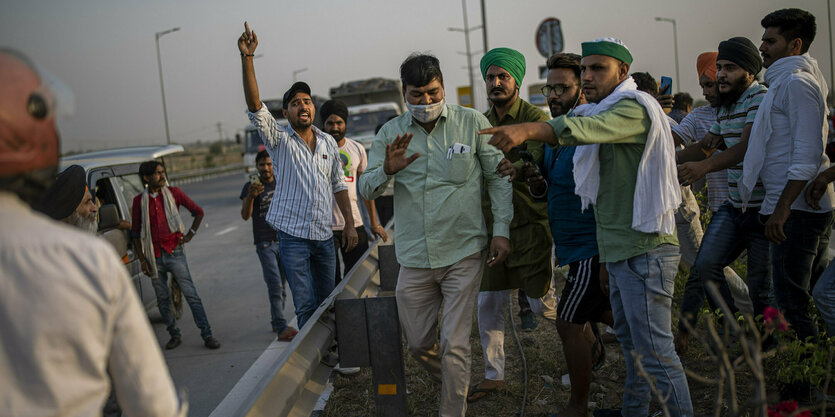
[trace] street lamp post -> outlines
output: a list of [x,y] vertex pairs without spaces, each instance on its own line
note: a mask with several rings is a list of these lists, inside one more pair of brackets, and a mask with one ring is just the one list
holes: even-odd
[[676,20],[672,18],[660,17],[655,17],[655,21],[662,21],[671,23],[673,28],[674,36],[674,51],[675,57],[676,79],[676,91],[680,91],[680,84],[679,61],[678,52],[677,33]]
[[295,83],[297,80],[297,76],[299,73],[307,71],[309,69],[306,67],[304,68],[298,69],[293,71],[292,74],[293,82]]
[[159,76],[160,82],[165,126],[166,138],[167,144],[170,145],[171,143],[168,120],[166,102],[164,90],[164,85],[159,44],[159,39],[163,36],[169,33],[175,32],[180,30],[179,26],[165,31],[155,33],[156,51],[157,52]]
[[463,14],[464,28],[448,28],[449,31],[458,32],[463,32],[465,36],[466,51],[467,59],[468,76],[470,89],[471,104],[475,109],[474,95],[475,91],[471,57],[472,55],[470,46],[469,33],[475,30],[482,29],[481,25],[470,28],[468,25],[466,4],[466,0],[462,0]]

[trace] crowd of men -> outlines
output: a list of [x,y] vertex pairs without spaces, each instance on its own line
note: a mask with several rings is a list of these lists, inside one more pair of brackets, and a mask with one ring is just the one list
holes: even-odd
[[[319,109],[325,130],[312,125],[316,113],[308,84],[296,81],[284,94],[282,111],[290,125],[280,126],[260,99],[253,62],[259,39],[247,24],[238,41],[248,115],[265,145],[256,157],[257,175],[240,190],[242,220],[252,219],[252,233],[270,304],[270,324],[279,341],[291,341],[298,332],[283,314],[288,285],[299,330],[370,246],[360,196],[373,238],[389,239],[377,218],[374,200],[393,184],[396,252],[400,268],[396,291],[397,311],[410,353],[440,382],[440,416],[464,416],[468,405],[503,387],[505,376],[504,335],[506,307],[516,289],[524,328],[536,329],[535,312],[555,322],[571,383],[571,396],[557,416],[588,416],[591,375],[607,358],[598,322],[611,326],[627,361],[621,408],[592,410],[599,416],[647,416],[652,390],[657,390],[671,416],[694,416],[689,386],[680,360],[706,301],[715,309],[719,300],[708,295],[706,283],[714,283],[720,298],[735,312],[756,316],[773,306],[782,311],[797,338],[815,341],[821,336],[808,306],[813,298],[828,335],[835,333],[835,266],[827,257],[835,200],[835,170],[825,152],[828,132],[827,83],[808,51],[816,32],[815,17],[800,9],[781,9],[763,17],[761,47],[743,37],[729,38],[695,58],[696,76],[707,104],[696,108],[687,93],[662,94],[649,73],[629,73],[634,57],[621,39],[605,37],[582,43],[579,53],[560,53],[548,58],[545,95],[551,116],[519,97],[526,70],[525,56],[511,48],[486,51],[480,66],[490,107],[485,113],[447,103],[439,59],[429,54],[411,54],[399,67],[406,112],[382,124],[368,152],[345,135],[349,109],[340,101],[328,101]],[[59,149],[52,101],[38,67],[17,51],[1,49],[0,60],[0,278],[0,403],[12,414],[96,415],[110,395],[130,415],[184,415],[188,406],[177,395],[144,313],[116,253],[94,235],[98,208],[80,167],[74,165],[55,177]],[[183,246],[197,234],[204,211],[179,188],[168,186],[161,162],[148,161],[138,168],[146,189],[134,198],[129,228],[142,269],[151,278],[168,335],[167,350],[183,343],[171,308],[172,288],[182,292],[207,348],[219,348],[188,268]],[[484,380],[470,384],[472,317],[476,317],[485,366]],[[689,269],[677,331],[674,336],[672,302],[680,262]],[[706,184],[711,220],[703,231],[694,190]],[[569,270],[561,294],[555,294],[551,258]],[[43,346],[58,343],[72,345],[71,356],[55,359]],[[744,280],[728,265],[747,252],[747,273]],[[187,230],[178,212],[181,205],[195,217]],[[49,320],[32,313],[35,308],[55,309]],[[73,379],[71,390],[61,380]]]

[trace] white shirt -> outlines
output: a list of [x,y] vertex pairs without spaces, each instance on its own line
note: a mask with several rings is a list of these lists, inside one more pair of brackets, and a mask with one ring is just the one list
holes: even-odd
[[[358,174],[364,171],[367,166],[367,156],[365,151],[359,143],[348,138],[345,138],[343,145],[339,147],[339,153],[348,193],[355,227],[363,226],[363,223],[358,204],[357,190]],[[334,200],[333,213],[333,231],[340,231],[344,229],[345,225],[345,221],[338,206]]]
[[121,408],[130,416],[170,416],[185,415],[187,407],[180,404],[157,342],[124,266],[115,252],[107,242],[35,213],[13,194],[0,190],[0,329],[0,414],[31,417],[46,416],[78,417],[101,416],[102,408],[109,393],[111,376]]
[[[765,188],[765,197],[759,212],[765,215],[772,214],[782,192],[789,180],[812,180],[831,165],[824,151],[827,138],[821,131],[824,115],[817,107],[815,96],[819,88],[804,78],[793,76],[786,85],[777,91],[771,111],[771,122],[773,133],[766,145],[764,162],[759,176]],[[833,210],[833,190],[830,184],[820,201],[821,210],[815,210],[805,202],[804,190],[791,205],[791,209],[819,213],[827,212]]]
[[268,110],[263,102],[260,109],[254,113],[248,111],[248,115],[252,123],[258,130],[272,161],[276,185],[272,201],[265,220],[275,229],[299,238],[322,241],[332,237],[332,208],[335,199],[332,194],[346,190],[337,145],[333,138],[316,127],[312,127],[316,140],[315,152],[311,152],[310,148],[304,141],[290,126],[284,127],[278,124]]

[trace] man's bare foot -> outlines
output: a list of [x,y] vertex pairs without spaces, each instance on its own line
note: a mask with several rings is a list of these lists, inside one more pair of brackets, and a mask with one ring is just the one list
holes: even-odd
[[467,399],[468,402],[474,402],[479,400],[485,397],[490,393],[494,392],[505,385],[502,380],[497,381],[495,380],[484,379],[481,383],[475,384],[470,386]]

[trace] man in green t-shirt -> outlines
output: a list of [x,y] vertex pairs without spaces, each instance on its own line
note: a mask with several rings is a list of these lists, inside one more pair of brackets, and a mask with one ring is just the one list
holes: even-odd
[[638,91],[633,80],[628,77],[632,56],[624,44],[613,37],[582,43],[581,77],[583,92],[590,104],[576,107],[575,112],[579,117],[557,117],[546,123],[530,123],[484,129],[479,133],[493,135],[490,143],[505,151],[530,139],[567,146],[580,145],[574,155],[576,191],[585,207],[594,203],[600,261],[606,262],[609,278],[601,276],[601,285],[608,291],[613,312],[615,331],[626,358],[626,377],[621,416],[647,416],[650,399],[650,384],[638,375],[634,358],[638,358],[645,371],[655,379],[656,386],[666,399],[666,408],[672,416],[693,416],[693,410],[687,381],[674,347],[671,325],[671,305],[680,254],[675,234],[674,213],[681,200],[675,167],[673,144],[668,121],[656,100],[648,94]]

